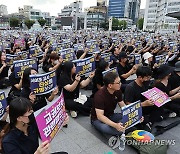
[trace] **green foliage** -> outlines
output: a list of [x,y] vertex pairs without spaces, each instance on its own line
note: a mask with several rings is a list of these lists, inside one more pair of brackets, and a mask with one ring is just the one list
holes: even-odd
[[29,29],[32,27],[35,22],[36,21],[32,20],[26,19],[28,20],[25,20],[24,24],[25,22],[25,24],[28,28]]
[[112,23],[112,30],[121,30],[126,29],[127,25],[127,22],[125,20],[121,20],[121,21],[115,18],[113,18]]
[[14,17],[10,18],[10,27],[14,27],[12,28],[16,27],[19,27],[19,24],[20,22],[18,18],[17,18]]
[[108,30],[109,24],[108,22],[104,22],[100,24],[100,28],[103,28],[104,30]]
[[46,20],[41,18],[39,19],[38,20],[38,21],[42,28],[46,23]]
[[143,28],[144,18],[140,18],[138,21],[138,29],[142,30]]

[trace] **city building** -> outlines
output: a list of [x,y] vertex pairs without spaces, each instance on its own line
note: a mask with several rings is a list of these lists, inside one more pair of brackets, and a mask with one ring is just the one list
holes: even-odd
[[109,17],[122,18],[126,18],[131,19],[133,20],[133,24],[137,24],[136,23],[139,17],[140,8],[141,0],[109,0],[108,15]]
[[177,31],[178,29],[179,22],[178,19],[173,18],[168,16],[166,16],[166,14],[180,11],[180,1],[178,0],[147,0],[146,5],[144,21],[143,30],[152,31],[162,31],[166,30]]
[[140,18],[144,18],[145,13],[145,9],[140,9],[139,18],[140,20]]
[[7,15],[8,15],[7,6],[5,5],[0,5],[0,16]]
[[107,6],[107,0],[97,0],[97,6]]
[[71,5],[64,6],[64,7],[61,11],[61,13],[58,13],[59,18],[61,16],[73,16],[78,13],[82,13],[82,1],[76,1],[70,4]]
[[9,24],[9,17],[4,15],[2,16],[1,14],[0,19],[0,29],[4,29],[2,30],[7,29],[9,29],[10,25]]

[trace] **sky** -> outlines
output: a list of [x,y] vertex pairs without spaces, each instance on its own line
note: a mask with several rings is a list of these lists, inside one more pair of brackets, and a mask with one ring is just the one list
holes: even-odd
[[[0,5],[3,4],[7,6],[8,13],[13,13],[18,12],[18,7],[23,7],[23,5],[32,5],[34,9],[38,9],[42,11],[43,12],[50,12],[50,15],[57,16],[57,13],[60,13],[62,8],[66,5],[69,5],[70,3],[76,1],[74,0],[0,0]],[[83,8],[86,8],[90,6],[96,6],[96,4],[97,0],[82,0],[83,2]],[[145,6],[146,0],[141,0],[141,9],[145,8]]]

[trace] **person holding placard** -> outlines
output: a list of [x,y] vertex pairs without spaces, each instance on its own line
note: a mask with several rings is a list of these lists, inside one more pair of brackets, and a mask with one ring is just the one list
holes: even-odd
[[47,105],[47,103],[46,99],[51,102],[54,98],[57,93],[58,93],[58,88],[56,88],[51,92],[53,93],[49,93],[44,95],[38,95],[36,96],[32,91],[31,93],[30,84],[30,80],[29,76],[32,75],[38,74],[37,73],[37,71],[33,68],[29,68],[25,69],[25,70],[23,74],[22,86],[21,97],[24,97],[30,100],[31,101],[33,105],[32,106],[34,111],[36,111]]
[[7,66],[6,61],[6,53],[5,52],[1,52],[0,50],[0,89],[3,89],[8,87],[9,85],[9,80],[5,77],[8,77],[8,74],[9,66]]
[[145,120],[142,126],[144,130],[151,131],[152,125],[155,122],[160,121],[162,120],[161,116],[162,116],[163,109],[155,106],[152,100],[148,100],[141,94],[144,92],[148,90],[149,86],[150,79],[152,74],[152,72],[150,68],[146,66],[141,66],[137,69],[136,73],[137,77],[136,80],[128,84],[125,90],[124,96],[124,100],[126,104],[130,104],[140,100],[141,102],[142,109],[144,118]]
[[[9,108],[10,126],[10,130],[8,134],[3,138],[2,145],[2,149],[4,154],[21,154],[19,153],[26,154],[49,154],[50,149],[50,145],[48,141],[43,142],[40,146],[38,140],[38,132],[33,112],[31,103],[28,99],[20,97],[18,97],[11,102]],[[67,117],[63,125],[67,124],[68,120],[68,118]],[[68,154],[66,153],[64,152],[64,154]]]
[[89,77],[85,80],[81,80],[81,77],[77,74],[76,73],[76,68],[73,62],[72,62],[69,61],[64,63],[63,70],[58,82],[59,90],[63,89],[63,92],[65,101],[65,105],[66,109],[70,110],[71,116],[75,118],[76,116],[77,118],[77,112],[78,112],[86,116],[89,116],[92,104],[91,103],[90,99],[87,99],[87,101],[79,102],[78,103],[77,98],[79,98],[79,89],[87,86],[91,81],[94,76],[94,72],[92,73],[90,73]]
[[91,122],[94,127],[102,133],[104,134],[115,135],[121,135],[125,130],[125,128],[121,122],[122,120],[122,114],[118,113],[114,113],[114,111],[116,107],[117,104],[121,107],[125,106],[125,104],[122,100],[122,93],[120,89],[121,85],[121,81],[118,75],[119,74],[117,74],[113,72],[110,72],[106,74],[103,79],[104,83],[104,87],[99,90],[95,95],[94,97],[93,104],[91,112]]
[[[172,68],[169,66],[165,64],[161,65],[158,69],[157,74],[158,72],[158,79],[157,79],[155,84],[154,86],[162,91],[168,95],[171,100],[171,101],[164,105],[163,107],[171,110],[169,114],[169,117],[176,117],[176,113],[171,111],[175,111],[178,113],[176,109],[176,108],[180,107],[179,103],[180,101],[180,86],[175,87],[177,88],[171,89],[171,85],[169,84],[168,84],[171,73],[173,73],[173,68]],[[176,82],[177,82],[178,85],[178,81],[173,81]],[[171,83],[172,85],[172,82]]]

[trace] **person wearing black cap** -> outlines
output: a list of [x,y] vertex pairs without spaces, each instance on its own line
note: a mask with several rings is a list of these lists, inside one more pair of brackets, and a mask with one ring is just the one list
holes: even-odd
[[122,84],[126,84],[126,80],[127,78],[135,73],[137,69],[137,67],[135,64],[131,69],[130,67],[127,62],[128,62],[127,56],[125,52],[121,52],[119,55],[119,64],[117,66],[118,73],[121,79]]
[[171,74],[171,75],[169,79],[168,84],[169,85],[171,86],[171,90],[175,89],[179,87],[180,87],[180,61],[176,62],[174,70]]
[[[172,104],[173,104],[179,101],[180,99],[180,88],[179,86],[176,88],[172,90],[171,89],[170,85],[168,85],[168,80],[170,76],[173,71],[173,70],[174,69],[169,66],[165,64],[164,64],[160,66],[157,72],[158,76],[158,80],[156,80],[155,87],[159,89],[164,92],[170,97],[171,101],[164,105],[165,108],[172,110],[173,108],[172,109]],[[176,113],[172,112],[169,115],[169,117],[175,117],[176,115]],[[174,82],[176,82],[175,80]]]

